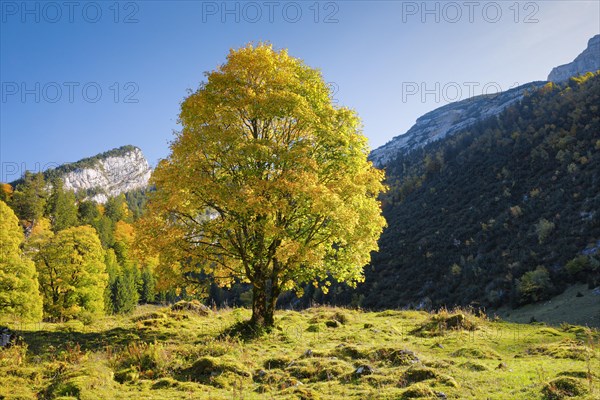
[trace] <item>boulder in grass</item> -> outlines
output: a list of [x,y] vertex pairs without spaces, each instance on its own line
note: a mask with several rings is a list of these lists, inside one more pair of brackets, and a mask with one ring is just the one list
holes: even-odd
[[204,316],[206,316],[212,313],[212,310],[210,308],[196,300],[187,301],[182,300],[170,306],[173,311],[190,311],[198,314]]
[[373,374],[374,371],[372,367],[368,365],[364,364],[366,365],[360,365],[359,368],[358,366],[354,372],[357,376],[369,375]]
[[11,331],[6,327],[0,327],[0,347],[9,347],[12,343],[13,342],[15,337],[13,332]]

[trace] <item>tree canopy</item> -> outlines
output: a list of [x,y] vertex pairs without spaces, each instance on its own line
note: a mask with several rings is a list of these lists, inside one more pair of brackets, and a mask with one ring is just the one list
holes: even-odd
[[[57,319],[68,319],[76,317],[85,318],[86,315],[101,315],[104,311],[104,293],[108,278],[104,261],[105,253],[95,230],[89,226],[80,226],[66,229],[59,232],[55,235],[47,232],[39,232],[40,240],[39,250],[35,256],[36,265],[38,269],[40,285],[44,296],[44,306],[47,316]],[[35,242],[36,236],[32,235],[31,240]]]
[[38,288],[37,274],[33,262],[27,258],[23,256],[20,246],[24,238],[23,232],[13,211],[4,202],[0,200],[0,316],[18,316],[27,320],[39,321],[42,317],[42,300]]
[[330,90],[318,70],[312,69],[283,50],[277,52],[271,45],[259,44],[230,51],[226,63],[207,75],[207,81],[187,97],[181,106],[180,121],[183,127],[171,145],[171,155],[157,166],[151,179],[157,190],[152,194],[142,228],[148,243],[162,250],[164,256],[180,260],[184,271],[204,271],[225,287],[237,280],[251,283],[253,288],[253,324],[272,326],[275,303],[281,291],[297,289],[306,282],[326,282],[331,279],[355,283],[363,279],[362,268],[369,262],[371,252],[377,250],[377,240],[385,224],[377,197],[383,190],[383,172],[374,168],[367,158],[369,150],[357,114],[348,108],[334,106]]

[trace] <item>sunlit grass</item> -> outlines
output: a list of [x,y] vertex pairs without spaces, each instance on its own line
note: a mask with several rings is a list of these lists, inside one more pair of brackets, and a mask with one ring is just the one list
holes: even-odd
[[340,308],[318,307],[299,312],[279,311],[276,316],[276,328],[270,334],[252,338],[223,334],[251,316],[246,309],[221,310],[205,316],[189,311],[173,311],[167,307],[143,306],[128,316],[106,317],[87,326],[75,323],[10,326],[24,338],[20,344],[0,350],[0,398],[15,399],[47,398],[78,399],[334,399],[341,398],[380,399],[425,398],[434,396],[461,399],[521,399],[562,398],[570,393],[585,399],[600,398],[598,332],[576,326],[549,327],[541,324],[515,324],[476,316],[465,310],[444,311],[434,314],[412,311],[365,312]]

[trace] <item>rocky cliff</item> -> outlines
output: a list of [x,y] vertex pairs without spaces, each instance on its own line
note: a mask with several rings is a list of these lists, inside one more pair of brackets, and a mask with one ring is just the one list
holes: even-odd
[[[498,94],[478,96],[443,106],[428,113],[417,119],[416,123],[404,134],[395,137],[387,143],[371,152],[370,158],[377,167],[385,167],[388,163],[399,155],[406,154],[415,149],[423,147],[429,143],[439,140],[462,130],[486,118],[500,114],[505,108],[519,101],[527,90],[534,90],[544,85],[546,81],[539,81],[526,84]],[[571,63],[554,68],[548,77],[549,81],[557,82],[564,81],[573,76],[600,69],[600,35],[596,35],[589,40],[587,48]]]
[[559,82],[567,80],[571,77],[589,72],[594,72],[600,69],[600,34],[589,39],[587,48],[582,53],[577,56],[573,62],[553,68],[548,77],[548,81]]
[[115,196],[133,190],[145,188],[148,184],[151,173],[149,164],[139,148],[132,146],[124,146],[98,155],[78,161],[74,163],[65,164],[53,170],[48,171],[49,174],[58,175],[64,179],[65,189],[71,189],[77,192],[85,192],[89,199],[102,203],[106,202],[109,196]]
[[527,90],[534,90],[544,85],[546,82],[533,82],[498,94],[478,96],[443,106],[428,113],[419,118],[416,122],[405,134],[395,137],[388,143],[372,151],[369,157],[377,167],[383,167],[390,161],[402,153],[406,153],[469,127],[479,121],[499,114],[507,107],[520,100]]

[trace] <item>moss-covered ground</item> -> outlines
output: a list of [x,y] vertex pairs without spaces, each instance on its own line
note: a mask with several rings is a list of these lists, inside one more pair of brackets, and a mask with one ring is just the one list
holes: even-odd
[[413,311],[366,312],[346,309],[321,307],[300,311],[277,311],[276,328],[269,334],[254,336],[240,328],[240,322],[249,319],[250,311],[243,309],[229,309],[203,314],[189,310],[175,311],[167,307],[142,306],[129,316],[106,317],[86,326],[76,321],[60,324],[10,325],[22,337],[16,345],[0,350],[0,399],[341,399],[345,398],[370,399],[440,398],[455,399],[600,399],[600,334],[595,330],[573,325],[551,326],[540,324],[519,324],[487,319],[459,310],[431,314]]

